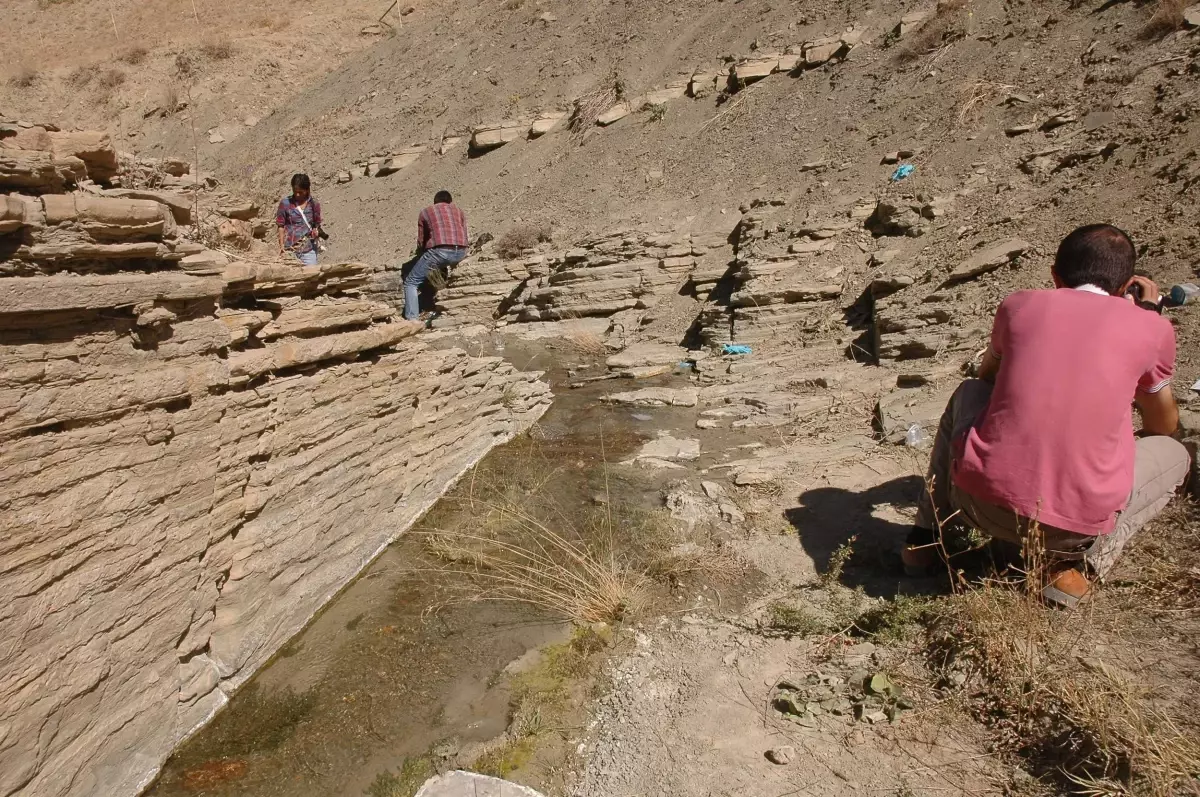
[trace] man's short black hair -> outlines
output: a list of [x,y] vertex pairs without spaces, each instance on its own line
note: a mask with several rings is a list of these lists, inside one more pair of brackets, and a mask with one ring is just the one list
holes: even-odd
[[297,189],[310,190],[311,184],[309,176],[303,173],[296,173],[291,179],[291,186],[293,190]]
[[1072,288],[1091,283],[1112,295],[1119,295],[1124,287],[1133,276],[1137,255],[1135,246],[1129,235],[1117,227],[1107,224],[1093,224],[1080,227],[1072,232],[1061,242],[1056,255],[1053,272],[1066,287]]
[[448,203],[452,203],[453,199],[451,193],[445,190],[441,190],[436,193],[434,199],[434,204]]

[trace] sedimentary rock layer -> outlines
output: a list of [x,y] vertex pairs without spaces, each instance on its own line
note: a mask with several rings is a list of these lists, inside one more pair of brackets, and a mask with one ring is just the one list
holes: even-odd
[[[549,403],[546,385],[496,358],[473,358],[458,350],[429,350],[419,341],[419,326],[398,320],[391,308],[358,293],[369,277],[366,266],[339,263],[316,269],[239,262],[197,277],[158,260],[159,270],[81,275],[67,272],[0,277],[0,636],[0,795],[132,795],[149,780],[176,744],[201,723],[385,545],[400,535],[473,461],[532,422]],[[112,220],[55,196],[78,223],[95,231]],[[173,225],[169,214],[112,199],[145,212],[140,227]],[[130,235],[123,221],[110,231],[116,238]]]

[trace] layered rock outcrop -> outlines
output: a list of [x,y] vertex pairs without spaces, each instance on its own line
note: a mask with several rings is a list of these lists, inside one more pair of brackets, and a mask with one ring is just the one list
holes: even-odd
[[168,205],[149,200],[51,192],[68,184],[43,181],[39,195],[9,195],[0,207],[0,605],[0,795],[131,795],[149,781],[175,745],[214,714],[237,688],[378,552],[407,528],[471,463],[533,422],[549,403],[548,389],[534,374],[518,372],[501,360],[423,346],[417,325],[398,320],[393,309],[364,295],[372,270],[357,263],[306,268],[286,263],[235,261],[185,240]]

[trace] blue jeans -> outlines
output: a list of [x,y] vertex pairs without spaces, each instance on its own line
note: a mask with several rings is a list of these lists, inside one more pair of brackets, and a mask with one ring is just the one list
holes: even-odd
[[316,251],[311,250],[307,252],[297,252],[295,256],[299,260],[302,265],[309,266],[318,266],[317,255]]
[[419,288],[434,268],[454,266],[464,259],[468,251],[466,247],[431,248],[422,253],[404,280],[405,299],[404,304],[404,319],[409,320],[417,320],[419,315]]

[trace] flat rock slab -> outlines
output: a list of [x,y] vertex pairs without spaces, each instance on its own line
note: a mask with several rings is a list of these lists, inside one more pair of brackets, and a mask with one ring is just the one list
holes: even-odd
[[661,365],[673,365],[687,358],[690,353],[681,347],[663,344],[643,343],[631,345],[622,351],[607,358],[606,365],[613,369],[622,369]]
[[607,403],[646,407],[661,406],[670,406],[691,407],[696,406],[698,399],[698,390],[694,388],[675,389],[669,388],[643,388],[643,389],[608,395],[602,399]]
[[454,771],[429,779],[417,793],[415,797],[544,797],[540,793],[524,786],[496,778],[463,771]]
[[700,441],[696,439],[677,439],[667,432],[660,432],[658,438],[644,444],[634,458],[623,463],[628,464],[640,463],[657,467],[678,467],[675,463],[685,461],[693,461],[699,458],[701,452]]
[[982,250],[969,258],[957,267],[948,277],[945,284],[954,284],[971,279],[994,270],[1014,260],[1030,248],[1030,244],[1020,239],[1011,239],[993,245]]

